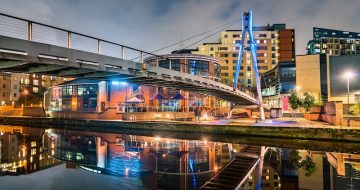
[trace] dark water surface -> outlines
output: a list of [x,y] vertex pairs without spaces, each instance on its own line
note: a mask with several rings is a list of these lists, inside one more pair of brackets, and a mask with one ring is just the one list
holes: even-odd
[[258,157],[262,146],[266,152],[263,162],[261,189],[282,189],[286,190],[299,189],[317,190],[328,189],[333,190],[360,189],[360,145],[355,143],[313,141],[259,138],[254,137],[213,136],[198,134],[193,134],[153,132],[147,133],[128,131],[121,133],[64,130],[52,128],[46,129],[12,126],[0,126],[0,190],[32,189],[36,190],[43,189],[168,189],[174,190],[179,189],[189,190],[198,189],[211,179],[223,184],[214,189],[229,189],[229,185],[233,183],[239,184],[242,189],[256,189],[258,165],[251,162],[261,163]]

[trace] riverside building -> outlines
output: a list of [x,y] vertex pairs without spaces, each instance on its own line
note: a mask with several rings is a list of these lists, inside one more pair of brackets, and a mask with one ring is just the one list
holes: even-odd
[[[287,29],[285,24],[273,24],[272,26],[268,25],[268,26],[253,27],[254,34],[257,44],[257,58],[259,73],[262,74],[274,68],[281,62],[295,62],[295,29]],[[199,46],[196,51],[192,51],[193,54],[200,54],[218,58],[222,62],[221,77],[223,82],[231,86],[233,83],[234,75],[236,68],[240,41],[242,37],[241,34],[241,30],[227,30],[221,33],[219,41],[214,43],[205,43]],[[255,87],[255,77],[252,70],[251,51],[245,48],[239,79],[239,86]],[[249,41],[249,36],[246,36],[246,40],[245,45],[248,45]]]
[[[215,110],[226,109],[227,104],[225,101],[203,94],[169,88],[164,88],[153,86],[148,86],[131,84],[124,80],[119,80],[115,78],[101,81],[95,80],[79,79],[63,83],[63,84],[51,87],[45,97],[46,103],[45,107],[53,117],[101,118],[112,119],[136,120],[157,119],[166,119],[170,120],[179,119],[185,119],[193,117],[195,110]],[[163,55],[162,58],[155,63],[155,57],[147,59],[148,65],[155,64],[161,67],[194,75],[197,75],[214,80],[220,80],[221,66],[219,61],[212,57],[202,55],[182,54],[171,54],[167,55]],[[203,113],[204,119],[211,116]]]
[[313,30],[313,40],[309,41],[307,45],[307,54],[328,54],[332,56],[347,55],[360,54],[360,33],[330,29],[314,27]]

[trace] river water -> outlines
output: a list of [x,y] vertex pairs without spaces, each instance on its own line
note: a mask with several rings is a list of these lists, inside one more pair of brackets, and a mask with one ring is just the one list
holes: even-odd
[[[226,170],[234,175],[223,175],[220,182],[224,183],[214,189],[229,189],[230,184],[237,183],[242,189],[255,190],[258,181],[258,165],[262,163],[261,189],[282,189],[286,190],[299,189],[317,190],[328,189],[335,190],[360,189],[360,145],[355,143],[310,141],[278,139],[271,139],[251,137],[175,133],[127,131],[114,133],[105,130],[101,132],[91,131],[75,131],[58,128],[33,128],[17,126],[0,126],[0,188],[13,190],[22,189],[52,189],[160,189],[183,190],[200,189],[208,180],[214,179]],[[258,159],[261,148],[266,151],[262,162]],[[228,163],[238,158],[236,166]],[[255,160],[257,164],[249,163],[251,159]],[[237,171],[240,167],[244,170]]]

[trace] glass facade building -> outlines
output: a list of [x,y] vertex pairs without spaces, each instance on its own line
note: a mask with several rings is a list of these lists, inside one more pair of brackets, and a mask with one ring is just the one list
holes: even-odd
[[327,54],[336,56],[341,55],[351,55],[360,53],[360,33],[351,32],[338,30],[329,29],[314,27],[313,30],[313,40],[309,41],[307,45],[307,54]]
[[[176,54],[162,55],[163,59],[160,59],[158,65],[163,68],[169,69],[186,73],[216,80],[220,80],[221,74],[221,66],[220,62],[216,59],[208,56],[200,55],[196,55],[184,53],[185,54]],[[156,64],[155,60],[154,58],[150,58],[144,61],[151,64]]]
[[66,84],[50,88],[50,102],[49,106],[51,111],[74,111],[95,112],[97,107],[98,83],[91,83],[73,84],[72,85],[70,81],[69,84]]

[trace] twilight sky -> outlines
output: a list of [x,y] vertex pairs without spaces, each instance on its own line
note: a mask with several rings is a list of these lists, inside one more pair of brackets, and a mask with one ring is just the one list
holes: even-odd
[[[162,47],[229,22],[240,18],[243,11],[252,9],[254,13],[254,25],[263,25],[277,23],[286,23],[289,28],[296,28],[296,54],[305,54],[306,42],[312,38],[312,26],[360,32],[360,0],[60,0],[1,0],[0,12],[37,21],[112,41],[147,51],[152,51]],[[196,41],[196,39],[156,53],[168,53],[173,50],[183,47]],[[218,40],[219,34],[215,36],[202,42],[214,42]],[[230,29],[240,29],[242,23],[238,23]]]

